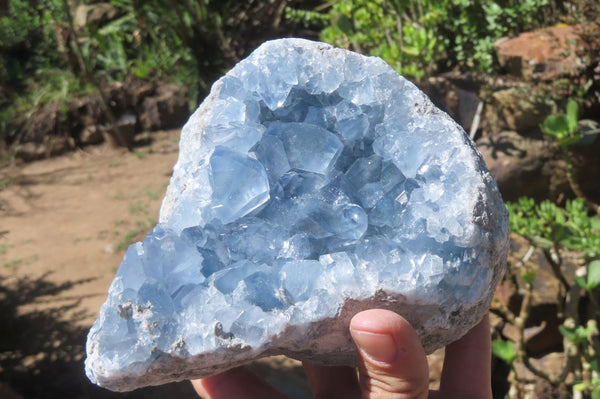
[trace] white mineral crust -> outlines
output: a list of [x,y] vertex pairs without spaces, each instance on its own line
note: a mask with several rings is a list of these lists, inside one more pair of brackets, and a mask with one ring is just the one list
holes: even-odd
[[86,373],[93,382],[118,392],[178,380],[208,376],[265,356],[279,354],[328,365],[354,365],[356,360],[348,329],[350,317],[367,308],[390,308],[407,318],[418,332],[427,353],[460,338],[486,314],[495,288],[504,271],[508,245],[507,213],[495,183],[473,143],[456,123],[435,107],[425,95],[379,58],[367,57],[321,43],[298,39],[282,39],[265,43],[214,84],[210,94],[183,128],[178,159],[161,211],[160,222],[144,241],[129,247],[99,315],[88,336]]

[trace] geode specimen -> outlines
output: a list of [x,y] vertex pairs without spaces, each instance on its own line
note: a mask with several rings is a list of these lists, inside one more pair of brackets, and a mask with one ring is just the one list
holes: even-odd
[[505,266],[508,234],[507,213],[495,184],[473,144],[458,125],[431,104],[424,94],[379,58],[367,57],[321,43],[297,39],[268,41],[215,83],[208,97],[183,128],[178,159],[162,208],[160,222],[144,241],[129,247],[99,317],[88,335],[86,371],[91,381],[114,390],[128,390],[147,385],[213,374],[267,355],[279,354],[329,365],[355,365],[355,351],[348,332],[349,319],[358,311],[374,307],[392,309],[407,318],[417,330],[428,353],[460,337],[484,315]]

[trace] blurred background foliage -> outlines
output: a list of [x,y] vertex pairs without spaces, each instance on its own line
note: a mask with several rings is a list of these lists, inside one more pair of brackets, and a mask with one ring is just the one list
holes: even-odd
[[321,24],[323,28],[320,34],[321,39],[334,45],[381,57],[402,74],[418,79],[458,67],[464,70],[473,70],[494,73],[493,43],[499,38],[559,22],[561,17],[557,10],[558,5],[550,0],[484,0],[480,1],[460,0],[424,0],[420,1],[402,0],[332,1],[325,14],[321,12],[288,9],[288,17],[299,22]]
[[34,108],[91,90],[105,82],[125,80],[129,77],[148,80],[164,79],[190,87],[193,108],[204,96],[215,79],[265,39],[293,35],[322,40],[338,46],[381,57],[406,76],[417,80],[456,68],[462,71],[479,71],[491,74],[498,72],[492,44],[501,37],[559,23],[573,23],[598,15],[597,4],[590,0],[564,3],[556,0],[345,0],[326,1],[271,0],[242,2],[227,0],[186,0],[175,2],[160,0],[111,0],[107,2],[60,0],[8,0],[0,3],[0,131],[5,141],[14,136],[21,120],[29,116]]

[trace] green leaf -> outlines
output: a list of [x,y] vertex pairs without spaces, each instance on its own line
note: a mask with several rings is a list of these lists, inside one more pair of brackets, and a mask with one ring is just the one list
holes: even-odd
[[590,361],[590,365],[592,369],[593,370],[597,373],[600,373],[600,361],[598,358],[594,358],[594,359]]
[[587,289],[587,283],[585,279],[583,277],[579,276],[575,276],[575,279],[574,279],[576,283],[580,288]]
[[580,382],[573,385],[573,389],[579,392],[582,392],[586,390],[586,384],[584,382]]
[[548,249],[552,248],[553,244],[554,243],[550,240],[542,237],[536,236],[531,238],[532,243],[537,247],[544,249]]
[[558,138],[559,142],[559,145],[566,147],[580,144],[582,137],[580,136],[575,136],[573,137],[564,137]]
[[351,35],[352,33],[352,21],[344,14],[339,14],[334,17],[334,25],[338,27],[339,30],[343,33],[347,35]]
[[600,260],[595,260],[590,263],[588,267],[587,288],[588,290],[592,290],[600,284]]
[[577,129],[578,135],[581,136],[581,140],[577,144],[581,146],[587,146],[593,144],[597,138],[600,132],[600,124],[596,121],[584,119],[579,121]]
[[406,54],[410,56],[418,56],[420,53],[420,49],[416,46],[404,46],[403,48],[402,46],[402,51]]
[[560,325],[559,328],[560,333],[567,339],[572,342],[574,342],[575,337],[575,333],[574,332],[563,325]]
[[508,341],[500,340],[494,340],[492,343],[492,351],[494,355],[509,364],[512,364],[517,358],[517,354],[512,341]]
[[549,115],[544,121],[542,127],[542,131],[547,135],[557,138],[561,138],[565,137],[569,135],[569,123],[566,114]]
[[567,110],[568,132],[570,133],[577,131],[579,112],[579,107],[576,101],[569,99],[567,105]]
[[587,323],[589,324],[585,327],[580,325],[574,329],[570,329],[562,325],[559,326],[559,330],[563,336],[576,345],[580,344],[586,341],[589,337],[593,335],[596,327],[596,323],[593,320]]
[[522,280],[526,283],[524,284],[533,284],[533,283],[535,280],[537,275],[536,272],[531,271],[529,272],[523,272],[521,275]]
[[[568,238],[571,234],[570,235],[570,231],[564,224],[564,220],[561,220],[562,224],[560,223],[552,223],[551,228],[551,237],[552,241],[556,242],[560,242]],[[556,218],[557,220],[558,218],[558,214]]]

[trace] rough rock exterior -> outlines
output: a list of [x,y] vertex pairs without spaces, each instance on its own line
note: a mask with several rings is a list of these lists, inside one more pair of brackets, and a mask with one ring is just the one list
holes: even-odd
[[284,39],[266,43],[214,84],[210,95],[188,121],[181,134],[180,153],[161,211],[160,222],[144,241],[130,246],[99,315],[88,336],[86,371],[92,381],[113,390],[129,390],[142,386],[210,375],[264,356],[279,354],[329,365],[355,365],[355,351],[348,332],[349,319],[358,311],[374,307],[392,309],[407,318],[417,330],[428,353],[462,336],[486,314],[494,289],[504,270],[508,245],[507,213],[495,184],[474,145],[457,124],[431,104],[428,98],[381,60],[301,39]]

